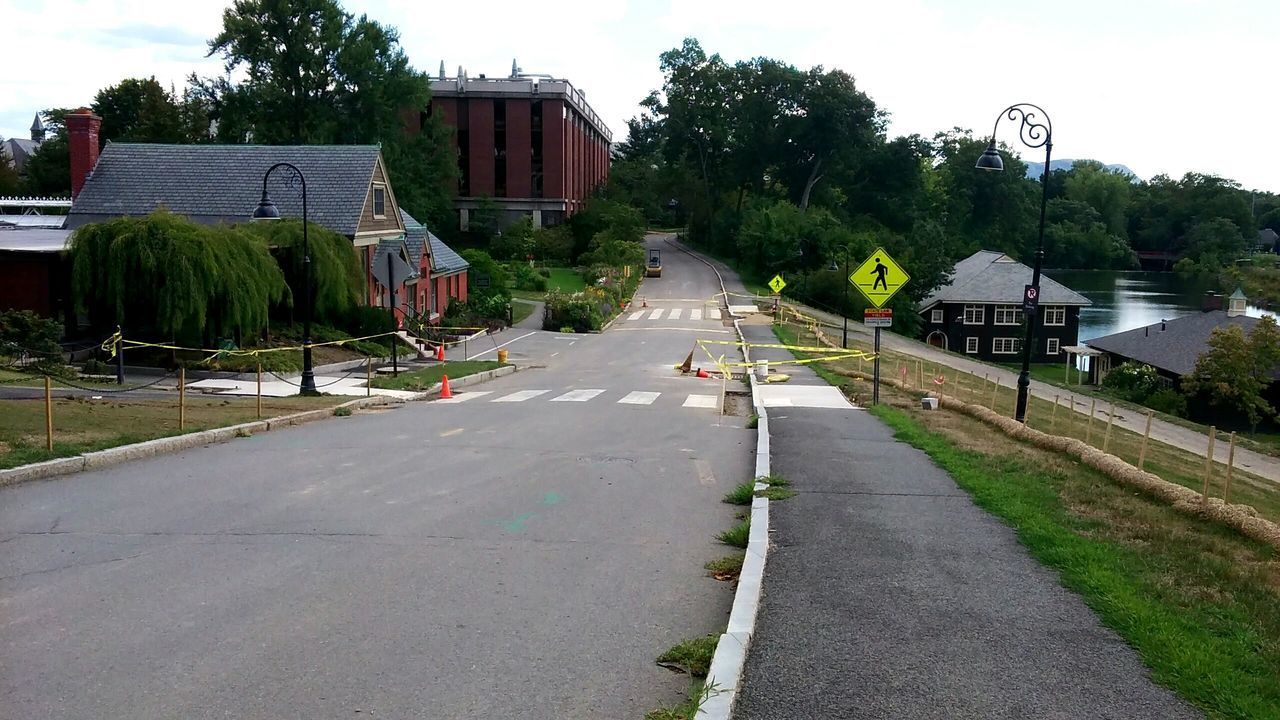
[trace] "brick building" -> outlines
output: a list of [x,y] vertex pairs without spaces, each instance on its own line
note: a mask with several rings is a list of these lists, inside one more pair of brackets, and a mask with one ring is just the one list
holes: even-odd
[[522,215],[532,216],[535,226],[554,225],[581,208],[591,192],[608,178],[611,131],[586,102],[585,94],[566,80],[520,72],[513,61],[512,74],[504,78],[469,78],[460,67],[457,77],[445,78],[443,62],[437,78],[431,81],[431,105],[426,112],[409,122],[411,132],[420,128],[424,115],[438,114],[453,130],[459,165],[459,187],[455,205],[459,211],[459,228],[467,229],[470,213],[479,207],[482,198],[491,198],[501,210],[503,225]]

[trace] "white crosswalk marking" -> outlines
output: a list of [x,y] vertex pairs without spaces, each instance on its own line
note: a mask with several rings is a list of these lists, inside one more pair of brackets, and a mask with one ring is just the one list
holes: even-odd
[[660,319],[663,313],[663,309],[659,308],[652,311],[647,319],[651,320],[655,320]]
[[639,319],[646,313],[642,309],[641,311],[635,312],[630,315],[628,319],[634,321]]
[[457,404],[483,396],[489,395],[493,391],[471,391],[469,392],[461,392],[455,393],[453,397],[449,399],[436,400],[436,404]]
[[490,402],[522,402],[550,392],[550,390],[521,390],[502,397],[496,398]]
[[713,395],[704,395],[690,394],[683,404],[683,407],[708,408],[717,408],[717,398]]
[[570,391],[560,396],[551,399],[552,402],[586,402],[605,392],[605,389],[580,389]]
[[651,405],[662,393],[658,392],[633,391],[617,402],[621,404]]
[[708,308],[706,315],[707,319],[712,320],[721,320],[721,312],[719,308]]
[[675,308],[669,311],[668,320],[678,320],[682,317],[683,309],[679,308]]
[[690,315],[689,319],[693,321],[700,321],[702,318],[703,312],[701,308],[699,308],[690,310]]

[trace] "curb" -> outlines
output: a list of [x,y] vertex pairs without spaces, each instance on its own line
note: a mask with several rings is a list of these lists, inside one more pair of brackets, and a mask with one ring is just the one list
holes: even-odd
[[[0,471],[0,487],[4,487],[89,470],[95,470],[130,461],[172,453],[234,439],[243,434],[254,434],[333,417],[337,407],[357,408],[383,405],[402,404],[405,400],[376,395],[357,398],[332,407],[306,411],[230,426],[166,437],[17,467]],[[450,384],[464,386],[479,383],[515,372],[518,368],[512,365],[460,378]],[[424,400],[439,392],[441,384],[437,383],[430,389],[414,396],[408,400]]]
[[[751,502],[750,529],[743,567],[738,580],[727,628],[718,641],[705,684],[714,688],[710,697],[699,707],[696,718],[712,720],[729,720],[743,673],[758,613],[768,549],[769,517],[769,499],[756,496]],[[766,488],[758,479],[770,475],[770,447],[767,409],[762,404],[754,374],[747,370],[754,408],[758,418],[755,468],[756,490]],[[715,266],[700,255],[667,240],[675,248],[701,261],[716,273],[728,311],[727,294],[721,274]],[[738,319],[733,321],[745,362],[750,362],[749,352]]]

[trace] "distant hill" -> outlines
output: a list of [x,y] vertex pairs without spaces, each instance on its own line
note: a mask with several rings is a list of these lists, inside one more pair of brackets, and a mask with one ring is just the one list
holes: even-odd
[[[1039,179],[1043,171],[1043,163],[1037,162],[1026,162],[1027,168],[1027,177],[1033,179]],[[1059,159],[1051,161],[1051,171],[1064,170],[1070,170],[1076,161],[1075,159]],[[1133,171],[1123,164],[1104,164],[1104,168],[1108,170],[1119,172],[1130,176],[1136,180],[1137,176]]]

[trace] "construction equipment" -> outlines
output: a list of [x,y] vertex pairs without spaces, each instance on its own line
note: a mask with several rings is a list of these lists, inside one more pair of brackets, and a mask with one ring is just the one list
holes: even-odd
[[661,250],[656,248],[650,248],[648,251],[648,261],[646,269],[646,277],[661,277],[662,270],[661,257]]

